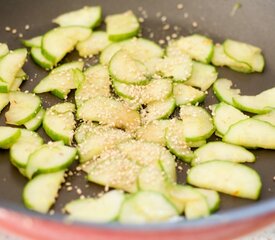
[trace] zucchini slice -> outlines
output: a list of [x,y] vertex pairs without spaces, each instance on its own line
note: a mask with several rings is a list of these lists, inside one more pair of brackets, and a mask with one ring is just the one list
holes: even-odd
[[[109,72],[113,79],[120,82],[128,84],[133,84],[142,85],[148,82],[148,72],[145,66],[142,62],[139,61],[134,59],[128,52],[124,50],[120,50],[122,51],[117,52],[112,58],[109,65]],[[127,68],[123,67],[127,65]]]
[[237,163],[226,161],[210,161],[195,166],[190,169],[187,174],[187,182],[198,187],[210,189],[228,194],[237,197],[246,198],[255,200],[258,199],[262,185],[260,177],[257,172],[253,169],[247,166]]
[[255,96],[247,96],[241,95],[243,96],[237,96],[233,97],[233,102],[236,107],[244,111],[250,112],[252,113],[261,114],[269,112],[274,108],[275,108],[275,87],[269,89],[262,92]]
[[224,136],[223,141],[234,144],[243,146],[249,148],[258,148],[271,149],[275,149],[275,127],[269,123],[251,118],[247,118],[249,119],[242,120],[232,125]]
[[0,93],[0,114],[1,112],[9,103],[9,97],[8,93]]
[[41,125],[45,114],[45,111],[42,107],[39,112],[35,115],[35,117],[25,123],[24,124],[25,127],[29,130],[34,131],[38,129]]
[[176,209],[170,201],[160,193],[149,191],[140,191],[135,194],[128,197],[123,204],[121,210],[119,218],[119,222],[124,223],[136,223],[134,224],[140,223],[161,222],[166,221],[178,215],[178,213]]
[[228,104],[222,102],[218,104],[215,109],[213,115],[214,124],[217,130],[217,133],[215,133],[219,136],[223,136],[227,132],[230,127],[231,126],[239,121],[249,118],[250,117],[246,115],[239,110]]
[[202,91],[204,91],[208,90],[211,86],[217,79],[218,73],[214,67],[210,65],[193,61],[191,76],[184,82],[187,86],[188,85],[198,88]]
[[228,39],[223,44],[225,53],[230,57],[239,62],[242,62],[248,64],[252,69],[252,71],[261,72],[263,71],[264,67],[264,58],[262,54],[261,53],[261,49],[252,45],[245,43]]
[[4,126],[0,126],[0,148],[4,149],[8,149],[17,141],[21,134],[21,132],[19,128],[15,128]]
[[140,125],[140,117],[138,112],[134,110],[129,109],[125,104],[116,100],[109,98],[99,96],[88,100],[82,104],[80,108],[78,108],[77,113],[77,117],[86,121],[94,121],[116,127],[124,129],[131,131],[135,131]]
[[9,49],[7,44],[3,43],[0,43],[0,58],[1,58],[9,53]]
[[74,133],[75,124],[76,124],[74,117],[75,107],[76,106],[72,103],[64,102],[66,103],[60,103],[53,106],[47,109],[43,120],[43,127],[45,131],[50,138],[55,141],[62,141],[65,143],[63,144],[71,145]]
[[32,47],[30,53],[35,63],[47,70],[48,69],[52,69],[54,66],[55,65],[54,62],[53,62],[44,56],[41,48],[39,47]]
[[60,15],[56,18],[51,21],[63,27],[64,26],[81,26],[89,28],[93,28],[99,25],[100,25],[102,16],[102,10],[100,6],[96,6],[92,7],[90,6],[86,6],[82,8],[77,10],[65,13]]
[[52,205],[54,204],[55,200],[58,195],[58,191],[60,188],[63,181],[64,183],[64,171],[61,171],[53,173],[42,174],[29,181],[24,188],[23,193],[23,200],[26,207],[32,210],[42,213],[47,213]]
[[97,32],[93,32],[89,38],[83,41],[79,42],[76,46],[76,48],[79,53],[79,55],[86,58],[87,57],[91,57],[98,54],[103,51],[106,47],[112,43],[108,38],[108,36],[106,32],[100,31],[95,31]]
[[9,110],[5,113],[6,121],[9,124],[17,125],[21,125],[25,123],[31,119],[37,114],[41,107],[41,101],[39,97],[35,95],[30,93],[20,92],[10,92],[9,95],[10,106]]
[[43,140],[37,133],[27,130],[21,129],[21,134],[19,138],[11,147],[10,150],[10,159],[11,161],[16,167],[25,169],[27,165],[29,158],[30,155],[35,151],[43,144]]
[[225,79],[219,79],[214,83],[213,87],[214,93],[219,100],[224,102],[230,105],[235,105],[232,99],[240,95],[240,89],[235,89],[231,88],[232,86],[233,85],[231,80]]
[[203,102],[205,98],[205,93],[197,89],[187,85],[184,83],[174,83],[173,86],[173,94],[175,98],[176,104],[177,106],[189,104],[195,104],[201,102]]
[[0,92],[4,92],[5,93],[10,91],[10,87],[11,87],[16,77],[19,70],[21,69],[25,62],[27,57],[27,50],[25,49],[17,49],[15,50],[10,52],[4,56],[0,59]]
[[138,21],[136,17],[133,13],[132,11],[128,11],[120,14],[111,15],[107,16],[105,20],[106,24],[107,33],[110,40],[115,41],[119,41],[130,38],[137,35],[140,29],[140,26]]
[[210,137],[213,133],[215,129],[212,119],[209,113],[204,109],[200,107],[194,106],[192,106],[182,105],[180,109],[180,118],[181,118],[184,129],[184,135],[186,140],[189,141],[197,141],[206,139]]
[[102,152],[113,147],[114,147],[120,143],[130,139],[131,135],[119,129],[107,127],[105,126],[99,126],[92,128],[87,132],[85,137],[81,143],[79,143],[78,148],[81,163],[97,158]]
[[90,121],[88,122],[83,122],[75,129],[74,134],[74,138],[78,144],[82,143],[85,140],[92,134],[94,129],[97,125]]
[[43,145],[30,155],[27,165],[26,169],[26,173],[29,179],[35,175],[45,173],[50,173],[59,171],[67,168],[76,158],[77,150],[74,148],[66,146],[61,142],[52,142]]
[[196,190],[200,192],[205,198],[208,204],[208,206],[211,214],[212,213],[219,209],[221,199],[218,193],[218,192],[211,190],[199,188],[196,188]]
[[182,53],[187,54],[193,59],[197,61],[199,61],[203,63],[209,63],[211,60],[213,54],[213,50],[214,46],[212,40],[204,36],[196,34],[185,37],[182,37],[179,39],[171,42],[166,51],[167,55],[170,56],[176,56],[182,54]]
[[205,145],[202,146],[194,151],[195,156],[193,160],[192,161],[192,165],[195,165],[200,164],[204,162],[215,160],[228,161],[240,163],[247,162],[254,162],[255,158],[254,154],[244,148],[240,146],[235,145],[216,141],[218,142],[210,142]]
[[123,202],[125,198],[124,192],[117,190],[113,190],[109,192],[98,198],[90,198],[73,200],[65,205],[64,209],[69,215],[69,219],[96,222],[100,223],[105,222],[109,222],[113,221],[117,219]]
[[27,47],[33,48],[33,47],[37,48],[41,48],[42,42],[42,36],[37,36],[30,39],[24,40],[22,40],[23,45]]
[[88,38],[91,34],[91,29],[85,27],[75,26],[69,26],[65,27],[59,27],[51,30],[44,35],[42,39],[42,52],[46,57],[47,58],[55,64],[56,64],[68,53],[73,50],[76,44],[80,41],[82,41]]
[[222,66],[220,67],[226,66],[235,71],[240,72],[246,73],[250,73],[252,72],[252,68],[247,64],[243,62],[239,62],[228,56],[224,51],[224,46],[220,44],[216,44],[214,48],[214,53],[212,59],[212,64],[216,66]]
[[258,115],[253,116],[253,118],[259,120],[264,121],[269,123],[275,127],[275,110],[270,111],[269,113]]

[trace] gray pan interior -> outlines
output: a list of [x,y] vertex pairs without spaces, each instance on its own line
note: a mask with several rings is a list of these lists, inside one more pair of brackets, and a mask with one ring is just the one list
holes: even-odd
[[[91,1],[85,0],[74,1],[70,0],[0,0],[0,42],[7,42],[11,49],[22,47],[18,33],[22,33],[26,39],[44,33],[55,26],[50,20],[61,13],[79,8],[85,5],[102,5],[104,17],[109,14],[122,12],[129,9],[133,10],[138,16],[143,17],[145,12],[148,16],[142,24],[143,36],[149,37],[151,32],[155,33],[153,39],[158,41],[173,33],[187,35],[195,32],[209,36],[216,42],[221,42],[225,39],[229,38],[253,44],[263,49],[266,61],[266,67],[263,74],[245,74],[234,72],[225,68],[218,68],[219,76],[231,79],[241,89],[243,94],[255,94],[261,91],[275,86],[275,35],[274,27],[275,21],[275,2],[271,0],[240,0],[241,6],[232,17],[231,12],[236,0],[195,0],[191,1],[185,0],[106,0],[102,1],[98,0]],[[275,152],[270,150],[253,150],[257,158],[256,164],[248,164],[260,173],[263,183],[262,195],[258,202],[228,196],[221,194],[221,213],[257,204],[266,200],[275,199],[275,185],[273,180],[275,165]],[[24,209],[21,198],[23,187],[26,181],[10,163],[8,151],[0,150],[0,203],[19,209]],[[22,86],[21,90],[31,90],[42,77],[46,75],[46,72],[34,64],[31,59],[25,65],[24,69],[33,81],[26,81]],[[71,184],[80,188],[85,196],[94,196],[102,189],[94,184],[86,183],[84,175],[69,177]],[[79,197],[75,188],[70,193],[63,187],[54,208],[58,214],[66,202]],[[59,101],[56,97],[49,94],[40,94],[45,108]],[[211,90],[204,105],[214,104],[216,100]],[[74,52],[65,57],[64,62],[78,59],[78,54]],[[4,31],[6,26],[17,29],[17,34]],[[185,181],[185,175],[184,171],[178,174],[180,183]],[[5,125],[4,117],[5,109],[0,116],[0,124]],[[38,132],[47,140],[49,140],[41,128]],[[170,29],[166,31],[162,30],[165,24],[170,24]],[[164,24],[161,20],[159,14],[168,18]],[[184,9],[176,8],[179,3],[183,3]],[[191,24],[195,22],[199,25],[195,29]],[[27,24],[31,26],[27,32],[24,28]],[[93,59],[86,62],[91,64],[95,61]],[[188,167],[183,164],[184,170]],[[73,99],[73,93],[69,99]]]

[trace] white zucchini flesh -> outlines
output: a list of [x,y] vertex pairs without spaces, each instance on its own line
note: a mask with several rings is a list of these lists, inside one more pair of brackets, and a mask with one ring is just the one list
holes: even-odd
[[200,164],[204,162],[215,160],[228,161],[241,163],[246,162],[254,162],[255,158],[254,154],[247,150],[243,147],[231,144],[218,141],[216,142],[209,142],[205,145],[202,146],[194,151],[194,155],[195,155],[194,159],[192,161],[192,165],[195,165]]
[[104,152],[97,160],[89,162],[83,166],[84,170],[88,173],[87,179],[92,182],[102,185],[108,188],[110,187],[123,190],[127,192],[136,192],[138,189],[137,183],[138,177],[141,167],[134,162],[135,161],[130,160],[123,154],[119,150],[113,149]]
[[71,145],[74,133],[75,124],[76,124],[74,117],[75,107],[76,106],[72,103],[64,102],[66,103],[60,103],[55,105],[51,107],[46,110],[45,115],[43,119],[43,127],[45,131],[50,138],[55,141],[63,141],[66,145]]
[[43,139],[35,132],[29,130],[21,129],[21,134],[19,138],[11,147],[10,152],[10,159],[11,161],[16,167],[21,168],[26,168],[29,158],[30,155],[40,147],[43,143]]
[[0,148],[5,149],[9,149],[17,140],[20,137],[21,133],[21,132],[19,128],[14,128],[6,126],[0,126]]
[[35,117],[25,123],[24,124],[25,127],[29,130],[34,131],[38,129],[42,123],[45,113],[45,111],[42,107],[39,112],[35,115]]
[[205,198],[208,204],[208,205],[210,212],[211,213],[215,212],[219,207],[220,206],[220,202],[221,200],[219,195],[218,192],[212,190],[199,188],[196,188],[196,190],[200,192]]
[[79,53],[79,55],[86,58],[87,57],[91,57],[98,54],[103,51],[106,47],[112,43],[108,38],[108,36],[106,32],[100,31],[94,31],[89,38],[83,41],[79,42],[76,46],[76,48]]
[[55,200],[58,195],[58,191],[60,188],[62,183],[65,179],[64,178],[64,171],[60,171],[52,173],[42,174],[29,181],[24,188],[23,193],[23,200],[26,207],[32,210],[42,213],[47,213],[52,205],[54,204]]
[[110,40],[115,41],[120,41],[125,39],[130,38],[138,34],[140,27],[139,23],[136,17],[132,11],[126,11],[126,12],[119,14],[111,15],[107,16],[105,21],[106,23],[107,34],[108,34]]
[[240,89],[235,89],[231,88],[233,84],[231,80],[225,79],[219,79],[214,83],[213,87],[214,93],[219,100],[224,102],[230,105],[235,105],[232,99],[240,95]]
[[182,105],[180,109],[180,117],[184,126],[185,138],[188,141],[194,141],[203,140],[208,138],[211,136],[215,129],[212,119],[209,113],[204,109],[200,107],[194,106],[192,106]]
[[235,108],[232,106],[225,103],[221,102],[216,107],[213,113],[213,116],[214,124],[217,130],[218,134],[219,135],[223,136],[228,130],[231,126],[239,121],[249,118],[250,117],[246,115],[236,108]]
[[135,194],[130,196],[123,204],[121,210],[119,218],[119,222],[124,223],[138,223],[157,222],[161,222],[166,221],[178,215],[178,213],[176,209],[162,194],[150,191],[140,191]]
[[123,192],[118,190],[113,190],[109,192],[98,198],[90,198],[73,200],[65,205],[64,209],[69,215],[69,219],[85,221],[100,222],[98,223],[105,222],[110,222],[115,220],[118,218],[122,204],[125,199],[125,196]]
[[[142,85],[148,82],[148,80],[149,74],[145,66],[142,62],[139,61],[134,59],[128,52],[124,50],[121,50],[115,54],[112,58],[109,65],[109,72],[112,77],[113,78],[117,81],[128,84],[135,84]],[[127,65],[127,68],[123,67]]]
[[26,173],[29,179],[35,175],[43,173],[55,172],[61,170],[66,169],[75,159],[77,152],[75,148],[64,146],[62,142],[52,142],[43,145],[30,155],[26,168]]
[[9,103],[9,97],[8,93],[0,93],[0,114],[1,112]]
[[231,126],[223,138],[223,141],[234,144],[242,146],[249,148],[258,148],[271,149],[275,149],[275,127],[269,123],[255,119],[250,118],[238,122]]
[[5,43],[0,43],[0,58],[1,58],[7,54],[9,53],[9,49],[7,44]]
[[213,83],[217,80],[218,74],[218,73],[215,68],[215,67],[210,65],[198,62],[193,61],[191,76],[185,82],[186,85],[188,85],[199,88],[201,91],[205,91],[209,89]]
[[210,189],[228,194],[237,197],[252,199],[256,200],[259,196],[262,185],[260,177],[258,173],[253,169],[247,166],[237,163],[230,162],[226,161],[210,161],[195,166],[190,169],[187,174],[187,182],[192,185],[202,188]]
[[52,20],[55,23],[61,26],[82,26],[90,28],[93,28],[99,25],[101,21],[102,14],[102,10],[100,6],[85,6],[83,8],[69,12],[59,15],[58,17]]
[[245,111],[258,114],[266,113],[270,111],[274,108],[275,108],[275,87],[269,89],[262,92],[255,96],[247,96],[241,95],[243,96],[237,96],[233,97],[233,102],[236,107],[244,111]]
[[82,41],[88,38],[91,34],[91,29],[85,27],[75,26],[68,26],[66,27],[59,27],[51,30],[44,35],[42,39],[42,51],[45,56],[50,60],[56,64],[68,53],[73,50],[76,44],[80,41]]
[[96,126],[97,125],[92,122],[88,121],[89,122],[84,122],[79,125],[78,126],[75,130],[74,133],[74,138],[78,144],[81,143],[89,137],[93,132],[93,130]]
[[28,47],[32,47],[30,48],[34,47],[41,48],[42,40],[42,36],[37,36],[30,39],[24,40],[22,40],[22,44],[23,42],[24,46]]
[[96,158],[104,151],[113,147],[122,142],[130,139],[131,135],[119,129],[103,126],[99,126],[91,129],[82,142],[78,144],[78,149],[80,157],[80,162],[82,163]]
[[269,123],[275,127],[275,110],[270,111],[269,113],[258,115],[253,116],[253,118],[259,120],[264,121]]
[[9,95],[10,106],[9,110],[5,113],[6,121],[8,124],[19,125],[23,124],[30,120],[31,119],[37,114],[41,107],[41,101],[39,97],[34,94],[30,93],[20,92],[10,92]]
[[46,69],[52,69],[54,65],[54,62],[51,61],[44,56],[41,48],[39,47],[32,47],[31,50],[31,55],[35,63],[36,63],[40,66]]
[[80,108],[78,108],[77,113],[77,117],[86,121],[95,121],[101,124],[105,124],[116,127],[125,129],[128,131],[135,131],[140,125],[140,117],[138,112],[134,110],[129,109],[125,104],[116,100],[109,98],[99,96],[94,98],[90,99],[82,104]]

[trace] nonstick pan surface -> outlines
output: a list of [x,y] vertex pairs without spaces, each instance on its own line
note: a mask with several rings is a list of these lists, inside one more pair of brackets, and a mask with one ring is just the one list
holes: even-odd
[[[130,9],[145,20],[142,24],[143,37],[152,37],[157,42],[165,39],[168,34],[186,35],[194,33],[198,33],[209,36],[216,42],[221,42],[229,38],[253,44],[260,47],[263,51],[267,63],[263,74],[244,74],[235,72],[225,68],[218,68],[219,76],[231,79],[237,87],[241,89],[243,94],[256,94],[264,90],[275,86],[275,33],[274,29],[275,17],[275,2],[271,0],[245,0],[239,1],[241,7],[235,11],[231,11],[236,4],[236,0],[210,0],[206,1],[200,0],[189,1],[179,0],[106,0],[102,1],[98,0],[91,1],[85,0],[49,0],[45,1],[33,0],[0,0],[0,42],[7,42],[11,50],[23,46],[20,42],[19,33],[23,33],[23,38],[27,39],[44,33],[55,26],[50,20],[62,13],[80,8],[86,5],[102,5],[104,16],[125,11]],[[253,150],[257,159],[256,163],[248,164],[260,173],[263,183],[261,198],[257,201],[252,201],[221,194],[221,206],[217,215],[225,216],[233,211],[243,216],[246,207],[257,206],[260,202],[264,211],[274,211],[275,195],[275,151],[269,150]],[[0,205],[20,211],[24,208],[21,197],[23,188],[27,181],[10,163],[8,151],[0,150]],[[59,219],[62,207],[70,200],[78,198],[77,188],[80,188],[84,196],[95,196],[103,189],[99,186],[87,182],[82,173],[78,172],[66,180],[72,183],[73,191],[67,192],[65,185],[61,190],[60,195],[54,207],[55,214],[49,218]],[[21,87],[22,91],[27,90],[31,91],[41,78],[48,73],[36,65],[30,58],[23,68],[29,76],[29,80],[24,82]],[[40,94],[45,108],[59,102],[57,98],[49,94]],[[206,107],[217,101],[211,90],[205,102]],[[75,60],[79,58],[76,52],[72,52],[65,58],[64,62]],[[177,174],[179,181],[184,183],[185,177],[185,170]],[[0,125],[5,125],[4,113],[7,109],[6,107],[0,116]],[[17,30],[16,34],[5,31],[6,26]],[[40,128],[39,132],[45,141],[50,140]],[[95,64],[95,59],[85,60],[87,64]],[[163,30],[166,23],[170,26],[168,30]],[[32,214],[32,211],[24,210],[24,214]],[[165,16],[168,20],[164,21],[161,16]],[[31,26],[28,30],[24,29],[27,25]],[[73,101],[73,94],[68,98]],[[178,5],[183,3],[183,9]],[[188,167],[182,164],[186,171]],[[207,218],[201,221],[207,222]],[[267,199],[269,203],[264,204]]]

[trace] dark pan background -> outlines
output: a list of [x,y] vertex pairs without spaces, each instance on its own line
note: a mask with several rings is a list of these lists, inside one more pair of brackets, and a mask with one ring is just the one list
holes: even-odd
[[[175,32],[185,35],[195,32],[209,36],[216,42],[221,42],[225,39],[229,38],[253,44],[263,49],[266,61],[266,67],[263,74],[242,74],[223,68],[218,68],[219,76],[231,79],[237,87],[241,89],[243,94],[256,94],[264,90],[275,86],[275,33],[274,29],[275,17],[275,1],[269,0],[244,0],[238,1],[242,7],[236,11],[234,16],[230,15],[236,0],[195,0],[191,1],[185,0],[99,0],[90,1],[80,0],[75,1],[71,0],[0,0],[0,42],[7,42],[11,50],[22,46],[18,33],[22,33],[26,39],[42,34],[56,25],[51,23],[51,19],[64,12],[77,9],[87,5],[102,5],[104,17],[109,14],[122,12],[131,9],[139,16],[143,16],[139,7],[145,9],[148,17],[142,25],[143,36],[148,37],[150,32],[154,31],[154,40],[158,41]],[[23,208],[21,197],[23,187],[26,181],[9,162],[9,151],[0,150],[0,204],[8,202]],[[257,160],[255,164],[248,164],[260,173],[263,183],[263,187],[260,201],[275,197],[275,184],[273,180],[275,173],[275,152],[270,150],[254,150]],[[67,178],[74,188],[70,193],[63,187],[55,207],[56,213],[60,211],[66,202],[79,197],[75,189],[80,188],[85,196],[94,196],[103,189],[93,184],[87,183],[83,175]],[[39,80],[47,73],[37,66],[30,59],[23,68],[32,79],[23,83],[21,90],[32,90]],[[253,201],[235,198],[221,194],[221,212],[258,203]],[[41,96],[45,108],[59,101],[56,97],[49,94],[42,94]],[[167,17],[167,22],[172,27],[167,31],[162,30],[164,25],[156,15],[158,12]],[[211,91],[204,105],[214,104],[216,100]],[[67,56],[63,62],[78,59],[77,53],[73,52]],[[17,29],[17,34],[4,31],[6,26]],[[184,182],[185,176],[185,171],[178,173],[180,182]],[[0,116],[0,126],[5,124],[4,117],[5,109]],[[178,3],[183,3],[184,7],[181,11],[176,8]],[[48,139],[41,128],[39,132],[47,141]],[[27,32],[24,28],[27,23],[31,26]],[[197,29],[192,26],[194,20],[198,25]],[[184,13],[188,13],[188,18],[184,18]],[[177,31],[173,30],[174,25],[178,27]],[[93,59],[86,62],[92,64]],[[72,100],[73,93],[70,97]]]

